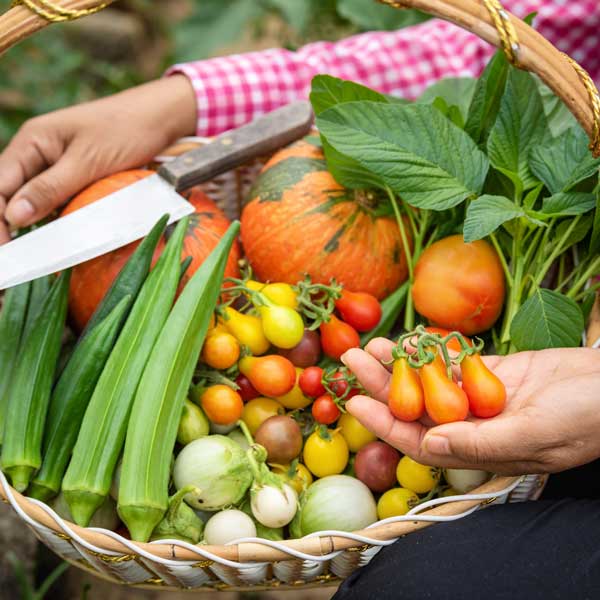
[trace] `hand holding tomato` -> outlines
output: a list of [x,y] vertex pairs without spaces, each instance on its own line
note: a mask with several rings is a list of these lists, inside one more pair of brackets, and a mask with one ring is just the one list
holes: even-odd
[[469,418],[465,421],[431,427],[418,421],[408,423],[395,419],[385,403],[389,393],[391,374],[380,362],[390,359],[393,342],[380,338],[372,341],[364,351],[353,349],[344,354],[344,361],[372,397],[356,396],[347,402],[346,409],[379,437],[420,463],[453,468],[471,468],[506,474],[558,472],[600,458],[600,397],[600,352],[582,348],[546,350],[535,352],[523,352],[504,357],[495,356],[481,357],[487,367],[493,371],[506,387],[507,403],[504,412],[491,419]]

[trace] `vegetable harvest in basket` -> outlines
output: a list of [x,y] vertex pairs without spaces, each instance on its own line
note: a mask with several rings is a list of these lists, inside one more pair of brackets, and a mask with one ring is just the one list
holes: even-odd
[[[339,361],[344,352],[383,335],[398,340],[387,365],[392,373],[387,402],[394,417],[409,422],[427,417],[436,423],[498,416],[507,401],[504,385],[481,361],[483,351],[501,353],[578,345],[599,284],[591,282],[600,269],[599,160],[590,157],[585,134],[555,97],[530,74],[513,69],[498,52],[479,79],[440,80],[414,102],[388,97],[348,81],[317,75],[311,93],[319,132],[273,155],[252,185],[240,220],[245,259],[238,264],[237,230],[199,189],[189,192],[197,213],[166,231],[164,217],[144,240],[61,274],[7,291],[0,316],[0,430],[2,469],[17,490],[49,503],[61,515],[80,524],[125,529],[133,540],[178,539],[192,543],[223,544],[248,536],[279,540],[326,530],[356,531],[385,518],[403,515],[426,499],[468,492],[493,475],[479,471],[443,470],[416,462],[374,436],[344,409],[347,399],[364,391],[359,380]],[[147,173],[133,170],[96,183],[73,201],[69,212]],[[74,348],[61,347],[68,296],[71,321],[80,333]]]

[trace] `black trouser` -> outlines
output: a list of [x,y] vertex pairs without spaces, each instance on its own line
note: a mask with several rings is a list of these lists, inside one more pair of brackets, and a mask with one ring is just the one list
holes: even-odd
[[378,553],[370,564],[352,574],[341,586],[333,600],[392,599],[481,600],[600,600],[600,460],[551,477],[541,499],[535,502],[491,506],[457,521],[437,524],[403,538]]

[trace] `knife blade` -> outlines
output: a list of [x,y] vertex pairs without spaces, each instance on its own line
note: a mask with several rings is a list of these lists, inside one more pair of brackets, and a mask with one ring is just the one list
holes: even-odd
[[161,166],[157,173],[132,184],[80,209],[21,236],[0,247],[0,290],[71,267],[121,247],[145,236],[160,217],[166,213],[170,215],[170,224],[194,212],[193,206],[177,193],[213,178],[250,160],[272,152],[306,134],[312,125],[313,115],[310,104],[306,101],[298,101],[271,112],[246,125],[222,134],[206,145],[192,150]]

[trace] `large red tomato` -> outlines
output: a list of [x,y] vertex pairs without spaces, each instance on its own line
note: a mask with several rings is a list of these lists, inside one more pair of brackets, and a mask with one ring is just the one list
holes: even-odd
[[[69,306],[71,318],[75,326],[80,330],[84,327],[113,281],[140,242],[135,242],[114,251],[76,266],[72,273],[69,298]],[[182,257],[192,256],[192,262],[185,275],[183,284],[189,279],[210,253],[229,226],[230,222],[220,209],[198,188],[194,188],[185,195],[195,208],[195,212],[191,215],[188,231],[185,237]],[[112,175],[94,183],[74,198],[63,211],[63,215],[73,212],[113,192],[152,174],[150,170],[131,170]],[[240,249],[236,240],[231,251],[225,273],[225,277],[239,277],[238,262],[240,258]],[[156,261],[165,245],[165,240],[160,240],[153,260]]]
[[467,335],[472,335],[489,329],[498,318],[502,310],[505,294],[505,279],[500,260],[493,247],[482,239],[469,244],[464,242],[462,235],[454,235],[436,242],[425,250],[417,262],[412,290],[412,294],[416,310],[433,324],[452,330],[457,330]]

